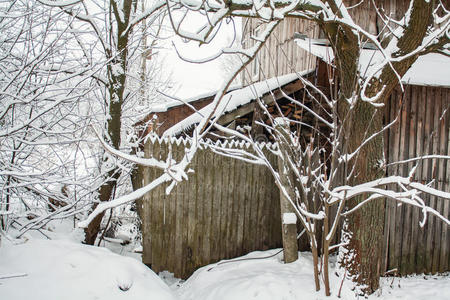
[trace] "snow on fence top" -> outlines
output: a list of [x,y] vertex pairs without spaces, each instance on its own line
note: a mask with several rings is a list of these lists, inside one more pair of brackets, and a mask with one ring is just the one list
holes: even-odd
[[[412,85],[432,86],[445,87],[450,87],[450,57],[435,53],[430,53],[419,57],[416,61],[402,78],[402,83]],[[317,40],[305,38],[294,39],[298,46],[323,60],[327,63],[332,64],[334,58],[334,54],[332,48]],[[372,73],[385,59],[381,51],[374,49],[361,49],[361,54],[359,64],[359,70],[363,77]]]
[[[241,148],[250,149],[250,143],[243,140],[221,140],[213,141],[209,139],[199,141],[200,148],[206,149],[211,147],[230,148]],[[192,138],[186,137],[178,137],[170,136],[160,137],[157,135],[152,133],[147,136],[145,142],[157,143],[162,144],[166,144],[170,143],[178,146],[182,144],[185,146],[189,144],[190,146],[192,143]],[[263,142],[255,142],[255,143],[260,149],[277,150],[277,143]]]
[[[240,106],[247,104],[256,99],[263,96],[271,91],[288,84],[311,72],[311,69],[300,73],[293,73],[273,78],[255,83],[240,89],[229,92],[224,96],[215,112],[213,118],[218,118],[226,113],[234,110]],[[164,132],[164,136],[174,136],[200,122],[203,116],[207,116],[214,110],[214,105],[211,103],[173,126]]]

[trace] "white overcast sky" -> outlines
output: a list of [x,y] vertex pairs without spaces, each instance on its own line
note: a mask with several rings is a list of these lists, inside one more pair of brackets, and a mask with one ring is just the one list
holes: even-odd
[[[224,21],[212,43],[199,46],[199,42],[185,42],[180,37],[176,36],[166,43],[165,48],[168,49],[161,52],[164,57],[164,66],[167,72],[172,72],[171,78],[175,85],[171,93],[178,97],[183,98],[191,97],[218,89],[224,79],[223,62],[219,59],[207,63],[197,64],[184,61],[179,58],[171,43],[173,41],[178,50],[183,57],[196,60],[206,58],[215,54],[224,47],[229,46],[229,43],[233,40],[234,32],[232,23],[227,24]],[[184,30],[193,31],[204,23],[204,18],[197,17],[190,18],[188,25],[184,27]],[[241,31],[241,25],[240,20],[235,20],[236,31]]]

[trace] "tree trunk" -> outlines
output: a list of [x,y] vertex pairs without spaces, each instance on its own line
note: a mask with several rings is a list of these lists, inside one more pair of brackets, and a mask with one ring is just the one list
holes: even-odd
[[[90,245],[94,245],[98,234],[100,229],[101,222],[105,213],[103,211],[101,214],[97,215],[89,225],[85,229],[85,236],[84,243]],[[120,173],[116,173],[108,172],[111,173],[111,180],[106,182],[100,187],[99,192],[99,201],[109,201],[114,193],[116,187],[116,183]],[[96,208],[98,204],[97,203],[93,205],[92,210]]]
[[[341,265],[345,267],[352,279],[361,286],[361,293],[371,294],[379,287],[379,279],[382,274],[381,266],[382,252],[382,240],[384,228],[385,199],[377,199],[370,202],[346,217],[343,235],[348,237],[348,244],[342,248]],[[345,153],[352,153],[362,142],[373,134],[382,130],[383,126],[383,108],[377,109],[372,105],[359,99],[348,123],[344,125],[349,138],[347,142],[348,148]],[[410,21],[397,45],[399,49],[393,56],[400,56],[415,50],[422,42],[431,19],[432,8],[436,4],[431,1],[419,1],[415,0],[412,7]],[[353,185],[374,180],[385,175],[384,171],[380,166],[384,159],[383,135],[381,134],[363,147],[355,162],[355,167],[349,183]],[[365,93],[369,97],[373,97],[383,90],[379,98],[379,103],[386,103],[393,89],[398,83],[398,79],[389,65],[383,69],[379,78],[374,78]],[[417,58],[417,56],[411,56],[410,58],[393,64],[400,77],[404,75]],[[367,198],[367,195],[361,195],[347,203],[347,208],[351,209]],[[345,76],[345,68],[341,68],[341,86],[344,86],[343,82],[349,78],[355,78]],[[349,50],[342,46],[341,49]],[[341,57],[345,54],[341,51]]]
[[[344,245],[340,255],[340,265],[346,269],[346,273],[360,286],[360,293],[371,294],[379,287],[379,279],[381,275],[382,241],[384,226],[385,203],[384,199],[378,199],[370,202],[346,217],[343,235],[348,237],[348,244]],[[383,124],[383,109],[376,110],[374,106],[364,101],[358,101],[352,115],[352,126],[345,129],[350,131],[347,153],[353,153],[362,142],[375,133],[381,131]],[[355,185],[381,178],[385,174],[380,164],[383,160],[383,136],[381,134],[365,146],[361,150],[355,161],[349,165],[354,166],[353,173],[349,179],[350,185]],[[363,194],[347,202],[347,211],[367,199],[368,195]]]
[[[128,44],[130,31],[127,31],[131,13],[136,1],[125,1],[122,8],[118,7],[116,1],[110,0],[110,9],[114,14],[117,27],[117,36],[111,40],[117,41],[115,47],[118,55],[113,55],[110,50],[105,49],[107,58],[111,59],[107,66],[109,101],[109,117],[107,120],[107,139],[115,149],[119,149],[121,141],[122,113],[122,106],[124,102],[128,53]],[[105,182],[99,187],[99,199],[101,202],[106,201],[110,201],[116,189],[117,181],[120,175],[120,170],[116,167],[108,172]],[[100,226],[104,213],[101,213],[91,222],[85,230],[85,238],[84,243],[93,245],[100,229]],[[98,205],[95,203],[93,209]],[[123,12],[123,22],[121,15]]]
[[[358,38],[351,29],[333,24],[328,24],[323,27],[333,45],[333,49],[336,54],[336,62],[339,72],[340,88],[338,98],[338,113],[343,132],[340,143],[341,147],[340,154],[353,153],[361,144],[365,140],[375,133],[381,131],[383,124],[383,114],[372,105],[359,99],[360,88],[358,84],[359,76],[357,72],[358,60],[360,53]],[[376,200],[346,217],[342,236],[347,244],[340,248],[339,264],[341,268],[345,269],[344,273],[355,283],[361,294],[369,294],[376,290],[379,286],[384,215],[384,200]],[[354,185],[377,179],[384,175],[380,166],[383,159],[383,142],[381,134],[361,149],[356,157],[348,162],[339,164],[344,176],[337,185]],[[346,202],[346,211],[350,210],[367,198],[367,195],[363,195]]]
[[[109,112],[110,118],[107,123],[108,138],[115,149],[119,149],[120,145],[121,123],[121,117],[125,79],[125,74],[122,81],[120,78],[115,78],[110,82],[118,82],[119,85],[112,84],[110,88],[110,105]],[[99,194],[99,201],[103,202],[111,200],[117,184],[117,181],[120,175],[120,170],[116,167],[107,173],[104,183],[100,186],[98,194]],[[104,213],[100,213],[85,229],[85,238],[84,243],[86,244],[93,245],[99,232],[101,223]],[[105,164],[108,157],[101,162]],[[94,204],[92,210],[98,205]]]

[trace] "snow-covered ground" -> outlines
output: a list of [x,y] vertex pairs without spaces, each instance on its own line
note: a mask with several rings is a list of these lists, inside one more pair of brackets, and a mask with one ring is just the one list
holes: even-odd
[[[282,253],[272,256],[280,251],[274,249],[262,252],[254,252],[230,262],[209,265],[198,270],[183,284],[175,290],[180,299],[189,300],[243,300],[250,299],[269,300],[273,299],[294,300],[335,300],[340,299],[348,300],[359,299],[352,291],[344,287],[341,292],[341,298],[337,297],[340,284],[337,276],[330,274],[331,286],[334,287],[331,298],[324,296],[324,290],[316,292],[314,287],[312,263],[312,257],[310,253],[299,253],[299,260],[290,264],[282,264]],[[404,278],[397,278],[391,277],[382,279],[382,288],[376,293],[370,296],[368,300],[392,300],[396,299],[415,300],[431,299],[436,300],[450,300],[450,276],[427,276],[421,275]]]
[[[45,231],[53,240],[43,239],[43,235],[36,233],[26,235],[26,241],[17,244],[2,237],[0,249],[0,300],[52,300],[71,299],[75,300],[102,299],[146,299],[217,300],[272,299],[295,300],[299,299],[316,300],[358,299],[353,292],[344,287],[340,299],[337,295],[340,284],[337,277],[331,275],[332,297],[325,297],[323,291],[315,292],[312,271],[312,261],[310,253],[301,253],[298,262],[284,265],[281,261],[282,255],[277,249],[261,252],[253,252],[241,258],[210,265],[199,269],[186,281],[181,283],[167,272],[157,275],[136,259],[128,257],[132,248],[115,245],[114,252],[121,252],[125,255],[118,255],[108,249],[83,245],[79,242],[81,230],[74,230],[65,234],[61,228],[50,227],[51,231]],[[450,276],[429,276],[419,275],[406,278],[384,278],[379,292],[370,296],[369,300],[392,300],[397,299],[420,300],[424,299],[443,300],[450,299]],[[65,229],[70,229],[69,225],[65,224]]]
[[5,300],[51,300],[126,299],[168,299],[177,299],[169,288],[158,276],[144,265],[133,258],[118,255],[105,248],[88,246],[69,240],[51,240],[33,239],[17,246],[3,240],[0,250],[0,299]]

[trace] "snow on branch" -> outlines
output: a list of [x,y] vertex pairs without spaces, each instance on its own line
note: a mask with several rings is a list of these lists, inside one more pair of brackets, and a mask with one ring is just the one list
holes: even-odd
[[[438,190],[426,185],[416,182],[412,182],[411,178],[398,176],[391,176],[389,177],[383,178],[353,186],[339,186],[332,190],[327,192],[331,197],[328,201],[329,204],[333,204],[354,198],[355,197],[364,194],[372,194],[368,198],[360,203],[350,210],[345,213],[345,215],[349,214],[357,210],[370,201],[378,198],[385,197],[404,203],[421,208],[424,215],[424,219],[421,223],[422,227],[426,220],[426,214],[430,213],[436,216],[450,226],[450,220],[449,220],[431,207],[426,206],[424,201],[418,196],[422,193],[432,196],[435,196],[446,200],[450,200],[450,193]],[[396,185],[404,191],[398,192],[386,188],[386,186],[392,184]]]
[[399,161],[394,162],[386,164],[386,166],[391,166],[395,165],[408,163],[412,162],[421,161],[427,159],[441,159],[450,160],[450,156],[448,155],[422,155],[424,156],[417,157]]
[[45,5],[50,6],[57,7],[61,7],[68,6],[76,4],[80,2],[82,2],[82,0],[59,0],[61,1],[55,0],[37,0],[40,2]]
[[164,162],[153,158],[142,158],[132,155],[123,152],[114,148],[107,144],[97,131],[93,129],[98,139],[105,150],[113,155],[117,157],[143,166],[150,167],[154,167],[165,170],[169,168],[170,165],[175,162],[172,160]]
[[93,221],[95,217],[107,210],[136,200],[144,196],[148,192],[152,190],[163,183],[172,180],[172,178],[168,173],[164,173],[164,174],[154,180],[149,184],[132,192],[132,193],[125,195],[107,202],[103,202],[97,205],[93,212],[90,213],[88,217],[84,220],[78,223],[78,227],[85,228]]

